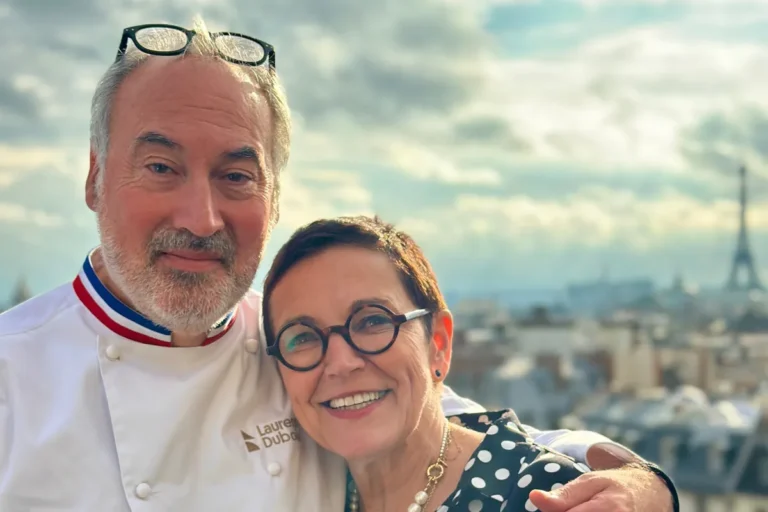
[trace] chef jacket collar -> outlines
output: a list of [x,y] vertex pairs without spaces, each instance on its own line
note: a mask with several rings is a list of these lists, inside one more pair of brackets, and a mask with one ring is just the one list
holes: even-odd
[[[142,343],[159,346],[171,346],[171,331],[164,327],[156,324],[139,313],[125,305],[105,287],[91,265],[91,252],[86,258],[82,268],[73,283],[74,290],[77,296],[86,308],[105,326],[119,336]],[[221,338],[227,333],[234,323],[236,308],[228,313],[209,330],[203,345],[208,345]]]

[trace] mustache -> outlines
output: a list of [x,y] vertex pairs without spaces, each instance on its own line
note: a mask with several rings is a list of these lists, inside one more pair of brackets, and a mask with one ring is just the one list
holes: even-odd
[[219,257],[226,268],[231,268],[234,263],[236,250],[236,244],[232,235],[226,231],[220,231],[208,237],[200,237],[185,229],[177,230],[164,229],[156,232],[153,236],[148,245],[150,261],[154,263],[163,253],[178,250],[188,250],[215,254]]

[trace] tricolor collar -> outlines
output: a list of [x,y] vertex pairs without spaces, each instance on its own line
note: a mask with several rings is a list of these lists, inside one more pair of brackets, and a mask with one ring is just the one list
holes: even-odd
[[[75,293],[86,308],[105,326],[119,336],[141,343],[160,346],[171,346],[171,331],[153,322],[124,304],[107,289],[96,274],[91,263],[91,252],[86,259],[81,270],[73,283]],[[203,345],[209,345],[224,336],[234,324],[235,310],[225,316],[210,329]]]

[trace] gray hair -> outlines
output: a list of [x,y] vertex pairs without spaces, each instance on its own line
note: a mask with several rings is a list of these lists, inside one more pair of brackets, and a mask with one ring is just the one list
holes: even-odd
[[[203,19],[198,15],[194,22],[195,36],[184,54],[218,59],[228,65],[233,75],[245,83],[251,84],[259,89],[266,99],[272,114],[272,146],[269,160],[273,173],[273,209],[275,222],[279,206],[280,174],[287,164],[290,152],[291,119],[286,97],[283,87],[276,73],[271,72],[263,66],[242,66],[231,63],[219,57],[217,45],[210,36]],[[92,100],[90,130],[90,142],[99,169],[96,178],[97,192],[101,192],[106,164],[109,141],[111,113],[114,99],[118,89],[125,79],[150,56],[130,45],[124,57],[110,66],[99,81]],[[170,48],[172,41],[159,38],[152,45],[158,48]]]

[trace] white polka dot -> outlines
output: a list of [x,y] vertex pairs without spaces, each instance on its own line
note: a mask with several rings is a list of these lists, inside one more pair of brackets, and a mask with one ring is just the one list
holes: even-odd
[[467,463],[465,466],[464,470],[466,471],[470,469],[474,464],[475,460],[474,458],[471,458]]
[[525,504],[525,510],[529,512],[534,512],[538,511],[538,508],[528,499]]
[[503,496],[497,494],[490,497],[500,502],[503,502],[504,500]]
[[556,483],[552,485],[551,490],[552,491],[554,491],[563,487],[565,486],[561,483]]
[[504,502],[503,502],[500,508],[500,512],[503,512],[506,508],[508,504],[508,502],[506,501]]
[[525,463],[523,463],[520,468],[519,470],[519,474],[523,472],[527,468],[529,464]]
[[487,431],[486,434],[489,435],[494,435],[499,431],[498,426],[494,425],[491,425]]
[[556,463],[548,463],[544,468],[546,472],[551,473],[555,473],[561,469],[560,465]]
[[518,487],[523,488],[527,487],[531,483],[533,479],[532,475],[528,474],[522,476],[518,482]]
[[492,458],[492,456],[490,452],[486,450],[482,450],[478,453],[477,457],[480,461],[485,463],[489,462]]
[[461,492],[461,490],[458,490],[454,496],[453,501],[457,501],[459,496]]
[[471,481],[472,485],[476,488],[481,489],[485,488],[486,484],[484,480],[482,478],[478,477],[474,477]]
[[513,442],[508,440],[504,440],[506,441],[502,441],[501,446],[504,450],[511,450],[515,449],[516,445],[517,444]]
[[439,512],[446,512],[450,509],[447,506],[443,505],[436,511]]
[[481,501],[477,500],[472,500],[469,504],[468,508],[470,512],[479,512],[483,509],[483,505]]
[[495,473],[496,478],[499,480],[505,480],[509,478],[510,474],[509,470],[505,468],[499,468]]

